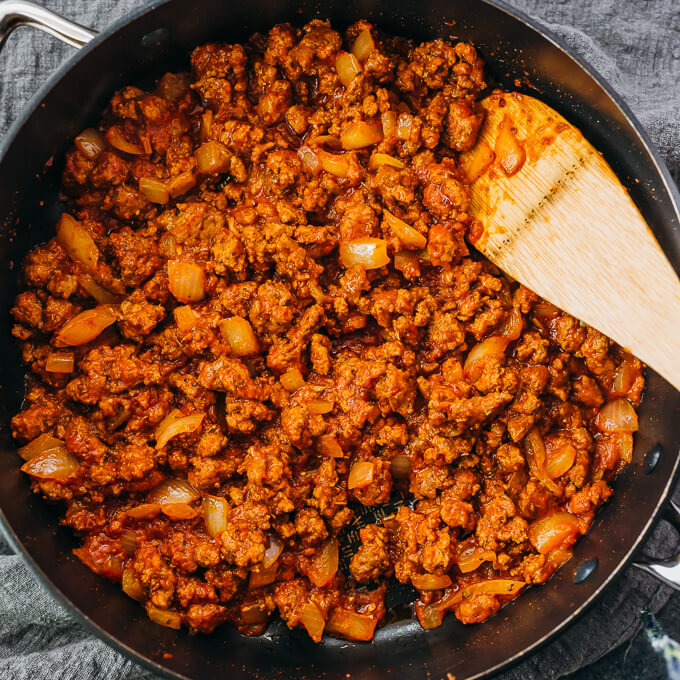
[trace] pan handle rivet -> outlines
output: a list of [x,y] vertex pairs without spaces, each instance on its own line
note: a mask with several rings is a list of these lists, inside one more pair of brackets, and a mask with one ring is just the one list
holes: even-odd
[[650,448],[645,455],[643,461],[643,466],[645,470],[648,474],[652,472],[655,468],[659,462],[663,451],[661,444],[657,443]]
[[595,571],[598,565],[598,558],[591,558],[582,562],[574,571],[573,582],[576,584],[580,584],[590,577]]

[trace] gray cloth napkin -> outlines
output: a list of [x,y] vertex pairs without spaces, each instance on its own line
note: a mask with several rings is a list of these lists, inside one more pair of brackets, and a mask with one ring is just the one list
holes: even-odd
[[[510,4],[539,19],[583,55],[626,99],[664,156],[677,181],[680,177],[680,8],[679,0],[509,0]],[[8,680],[151,680],[155,678],[96,638],[92,637],[39,585],[22,561],[0,540],[0,678]],[[638,633],[643,606],[656,613],[665,605],[671,622],[680,610],[680,596],[676,595],[668,603],[671,591],[646,575],[630,568],[580,621],[552,643],[500,677],[504,680],[550,680],[566,676],[594,662]],[[0,135],[5,135],[12,121],[37,89],[70,52],[70,48],[37,32],[22,29],[11,37],[0,58]],[[143,3],[135,0],[42,0],[43,4],[87,26],[101,29]],[[580,678],[602,680],[622,675],[648,680],[664,676],[652,650],[638,648],[627,667],[625,655],[610,656],[591,670],[575,673]],[[673,529],[660,522],[644,551],[654,556],[669,556],[678,549],[678,538]]]

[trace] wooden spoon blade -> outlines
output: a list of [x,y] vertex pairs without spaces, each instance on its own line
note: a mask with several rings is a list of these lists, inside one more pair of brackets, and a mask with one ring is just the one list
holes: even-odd
[[605,160],[573,125],[548,106],[531,97],[516,93],[494,93],[481,102],[488,115],[476,146],[461,158],[471,181],[472,200],[469,211],[484,227],[474,245],[501,269],[555,305],[610,337],[664,376],[678,390],[680,384],[680,281],[635,205]]

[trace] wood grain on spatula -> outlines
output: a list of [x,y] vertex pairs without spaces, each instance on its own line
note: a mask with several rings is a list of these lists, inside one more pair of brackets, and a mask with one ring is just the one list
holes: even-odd
[[680,389],[680,281],[635,205],[607,163],[579,131],[550,107],[531,97],[515,93],[494,93],[481,102],[488,114],[476,146],[461,159],[471,181],[472,198],[469,212],[482,224],[472,228],[471,239],[476,247],[502,270],[555,305],[612,338]]

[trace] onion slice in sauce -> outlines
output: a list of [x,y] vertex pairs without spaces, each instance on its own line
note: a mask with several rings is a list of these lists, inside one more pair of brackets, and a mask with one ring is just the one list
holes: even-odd
[[60,449],[65,449],[65,445],[63,441],[48,433],[44,433],[18,449],[18,453],[23,459],[27,461],[39,454]]
[[349,87],[355,78],[361,71],[361,66],[358,60],[354,54],[341,51],[336,58],[335,65],[336,71],[341,82],[345,88]]
[[340,263],[346,268],[350,268],[358,264],[364,267],[364,269],[375,269],[380,268],[389,264],[390,259],[387,253],[387,242],[383,239],[368,237],[363,237],[352,240],[340,242]]
[[557,494],[561,494],[561,489],[549,477],[546,470],[546,454],[544,442],[537,428],[533,428],[525,437],[525,445],[526,459],[532,474],[548,489],[552,492]]
[[165,504],[180,503],[190,503],[200,498],[200,494],[195,487],[185,480],[174,478],[169,478],[160,483],[149,492],[148,497],[149,502],[154,503],[158,503],[161,507]]
[[353,44],[351,50],[355,57],[361,62],[365,61],[375,47],[375,44],[371,33],[367,28],[358,35]]
[[602,432],[634,432],[638,430],[638,417],[633,407],[627,399],[623,398],[619,398],[609,402],[601,408],[594,422],[595,426]]
[[325,620],[321,611],[317,605],[312,602],[308,602],[303,606],[300,617],[300,620],[310,636],[315,642],[320,642],[325,625]]
[[566,542],[570,545],[574,543],[580,531],[577,518],[565,511],[552,513],[532,523],[529,529],[529,538],[533,546],[542,554],[547,554],[556,549],[563,547]]
[[339,547],[337,539],[328,539],[317,552],[313,560],[308,573],[309,580],[316,586],[321,588],[329,584],[334,578],[339,566]]
[[354,121],[347,126],[340,136],[340,140],[343,148],[347,150],[352,150],[361,149],[379,143],[383,138],[383,133],[381,121]]
[[80,466],[78,460],[64,448],[55,448],[50,450],[46,450],[30,458],[21,468],[22,471],[34,477],[41,479],[54,480],[63,482],[73,477],[78,473]]
[[363,488],[369,485],[373,480],[375,467],[373,463],[365,461],[354,462],[349,473],[347,484],[347,489]]
[[199,428],[204,418],[204,414],[200,414],[182,415],[179,409],[174,409],[161,421],[156,430],[156,449],[160,449],[164,447],[170,439],[181,434],[190,433]]
[[111,306],[105,305],[101,305],[92,309],[81,312],[66,323],[56,334],[54,340],[56,345],[78,346],[89,342],[95,338],[106,328],[116,322],[117,317]]
[[234,356],[244,356],[256,354],[259,350],[259,344],[250,324],[247,320],[239,316],[234,316],[220,322],[219,326],[222,335],[229,345]]
[[403,245],[410,249],[420,250],[426,247],[427,243],[427,237],[387,210],[383,209],[383,216],[392,233],[396,236]]
[[207,532],[213,538],[227,529],[228,522],[229,505],[225,498],[209,495],[205,495],[203,501],[204,518]]
[[336,608],[331,613],[326,623],[325,632],[351,640],[356,641],[370,641],[373,637],[377,623],[377,617],[366,614],[361,614],[344,609]]
[[466,378],[472,382],[476,382],[482,374],[482,362],[492,356],[499,356],[503,354],[509,343],[509,338],[500,336],[491,336],[474,346],[467,355],[463,368],[464,373]]
[[67,253],[71,259],[83,265],[88,271],[92,271],[97,267],[99,256],[99,251],[94,241],[89,233],[77,220],[67,213],[63,213],[56,227],[57,236],[57,240]]
[[198,265],[191,263],[180,261],[170,260],[167,265],[168,271],[168,287],[175,298],[181,302],[188,303],[197,302],[203,299],[205,292],[205,274],[202,268]]
[[49,372],[67,374],[73,372],[74,368],[74,356],[72,352],[52,352],[47,357],[45,364],[45,370]]

